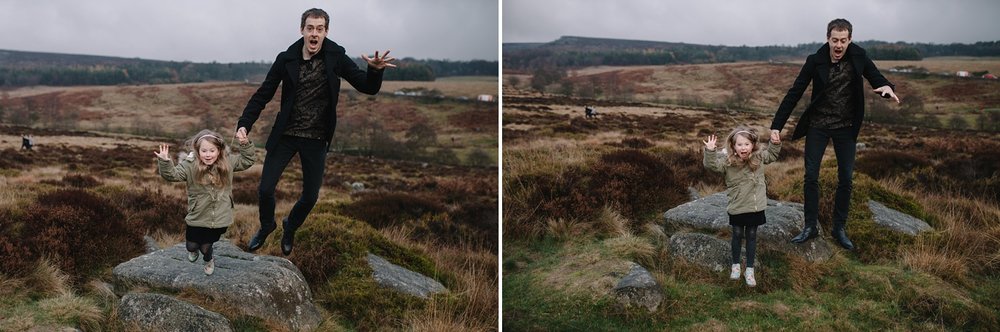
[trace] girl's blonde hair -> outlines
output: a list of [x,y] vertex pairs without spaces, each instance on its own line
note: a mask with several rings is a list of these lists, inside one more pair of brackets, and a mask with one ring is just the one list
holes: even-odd
[[[752,171],[756,171],[759,166],[760,168],[761,160],[757,153],[760,146],[758,142],[758,134],[755,128],[744,126],[738,126],[727,137],[728,162],[730,166],[743,167],[749,167]],[[737,136],[743,137],[751,142],[752,146],[750,156],[746,161],[740,158],[736,152],[735,146]]]
[[[229,150],[224,141],[219,134],[207,129],[201,131],[190,139],[189,144],[193,149],[195,157],[195,165],[194,180],[198,183],[218,188],[227,187],[230,183],[230,177],[231,171],[228,159]],[[213,165],[207,165],[202,162],[201,159],[199,146],[202,142],[207,142],[215,146],[219,151],[219,155]]]

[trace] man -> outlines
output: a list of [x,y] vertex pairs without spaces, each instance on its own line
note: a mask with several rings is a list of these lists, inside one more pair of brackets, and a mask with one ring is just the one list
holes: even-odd
[[845,19],[835,19],[827,25],[827,42],[814,54],[809,56],[793,84],[782,101],[771,125],[771,136],[780,138],[780,132],[809,84],[813,84],[812,97],[809,105],[803,113],[793,133],[792,140],[806,136],[804,159],[805,168],[804,191],[804,204],[805,224],[801,233],[792,239],[792,243],[802,243],[818,235],[817,225],[819,194],[818,181],[820,164],[828,143],[832,140],[837,161],[838,184],[835,196],[832,236],[845,249],[852,250],[854,246],[847,236],[845,229],[852,187],[852,178],[857,137],[863,120],[865,107],[863,77],[867,79],[876,93],[885,98],[892,98],[899,104],[899,99],[893,91],[894,86],[881,74],[862,48],[851,43],[852,25]]
[[283,255],[289,255],[293,248],[294,233],[304,222],[317,200],[325,169],[325,158],[333,136],[337,117],[336,110],[342,77],[358,91],[373,95],[380,90],[383,70],[387,67],[395,67],[387,51],[380,57],[377,51],[373,58],[361,55],[368,65],[366,71],[359,69],[342,47],[328,39],[329,17],[324,10],[313,8],[304,12],[301,18],[300,29],[303,37],[291,45],[286,51],[279,53],[262,84],[247,104],[238,122],[236,136],[241,139],[246,136],[266,105],[273,97],[279,85],[282,85],[281,106],[265,146],[267,152],[259,186],[259,215],[261,227],[250,241],[248,247],[251,252],[260,248],[268,236],[277,226],[274,218],[275,200],[274,192],[280,176],[294,155],[299,154],[302,166],[303,186],[301,196],[283,222],[284,233],[281,243]]

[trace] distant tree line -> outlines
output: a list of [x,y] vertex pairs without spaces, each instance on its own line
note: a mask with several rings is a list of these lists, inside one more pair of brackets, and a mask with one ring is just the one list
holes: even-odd
[[[564,37],[550,43],[540,44],[513,44],[504,46],[503,63],[505,69],[516,70],[534,70],[541,67],[574,68],[603,65],[618,66],[716,63],[742,61],[763,61],[804,57],[815,52],[823,43],[811,43],[792,46],[725,46],[607,39],[579,37]],[[866,49],[874,60],[917,60],[932,56],[1000,56],[1000,41],[965,44],[934,44],[874,41],[865,41],[857,43]]]
[[[270,62],[216,63],[200,63],[134,59],[80,55],[12,51],[0,50],[0,87],[11,87],[41,85],[58,86],[183,83],[214,81],[243,81],[258,82],[262,80],[271,66]],[[397,68],[386,71],[384,80],[432,81],[439,77],[456,76],[497,76],[499,72],[497,61],[474,60],[470,61],[422,60],[407,58],[399,60]],[[355,58],[356,62],[363,68],[366,64],[361,58]]]
[[[383,79],[393,81],[432,81],[439,77],[460,76],[498,76],[499,70],[497,61],[474,60],[470,61],[428,60],[419,60],[411,58],[404,58],[396,61],[397,67],[390,70],[385,71]],[[354,59],[360,67],[364,68],[367,65],[361,58]]]

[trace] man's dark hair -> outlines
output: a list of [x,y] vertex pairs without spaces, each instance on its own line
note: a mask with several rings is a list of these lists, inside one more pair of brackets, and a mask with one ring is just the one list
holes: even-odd
[[313,8],[306,11],[302,14],[300,26],[300,30],[304,28],[305,26],[306,19],[311,17],[318,18],[324,18],[325,22],[324,26],[326,30],[329,30],[329,16],[323,9]]
[[828,39],[831,35],[831,31],[836,30],[844,30],[848,31],[848,38],[852,38],[852,31],[853,29],[851,23],[845,19],[839,18],[833,20],[828,24],[827,33]]

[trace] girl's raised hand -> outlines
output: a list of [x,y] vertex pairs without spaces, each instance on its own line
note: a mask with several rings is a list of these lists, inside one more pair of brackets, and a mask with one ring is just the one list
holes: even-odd
[[159,152],[154,152],[155,155],[159,158],[163,160],[170,160],[169,151],[169,145],[167,144],[162,144],[161,143]]
[[716,146],[717,139],[716,135],[711,135],[708,137],[708,141],[703,141],[703,142],[708,150],[715,150]]

